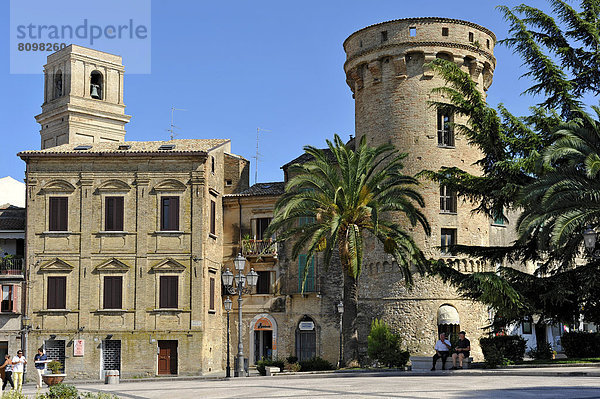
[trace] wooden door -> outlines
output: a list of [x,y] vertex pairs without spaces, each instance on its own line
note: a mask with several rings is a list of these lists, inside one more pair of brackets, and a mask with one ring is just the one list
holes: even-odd
[[169,340],[160,340],[158,343],[159,347],[158,362],[158,375],[171,374],[177,374],[177,341]]

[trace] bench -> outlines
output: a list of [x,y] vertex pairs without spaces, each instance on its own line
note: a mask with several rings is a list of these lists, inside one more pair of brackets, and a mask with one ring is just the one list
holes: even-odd
[[[410,356],[411,370],[415,371],[419,371],[430,370],[432,366],[432,360],[433,356]],[[470,368],[470,364],[473,360],[472,356],[467,358],[463,359],[463,369],[466,369]],[[446,369],[450,369],[452,366],[452,358],[449,356],[446,362]],[[441,369],[441,360],[440,358],[436,364],[436,369],[439,370]],[[457,367],[458,365],[458,358],[457,360]]]
[[278,367],[274,367],[269,366],[265,367],[266,372],[266,376],[271,376],[275,374],[276,373],[280,373],[281,371],[282,370]]

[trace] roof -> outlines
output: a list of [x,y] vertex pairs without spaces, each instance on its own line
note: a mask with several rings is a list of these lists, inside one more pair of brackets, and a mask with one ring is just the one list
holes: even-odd
[[25,208],[19,207],[12,205],[8,204],[0,205],[0,230],[25,230]]
[[[139,141],[117,142],[107,142],[84,144],[86,143],[71,143],[40,150],[23,151],[17,154],[21,158],[45,156],[98,156],[111,155],[120,156],[153,155],[157,154],[166,155],[183,155],[205,153],[229,142],[229,139],[176,139],[168,141]],[[171,149],[162,150],[158,147],[173,145],[175,146]],[[80,149],[76,150],[77,147],[83,148],[90,145],[90,149]]]
[[21,207],[25,207],[25,184],[9,176],[0,178],[0,204],[9,204]]
[[262,196],[277,196],[282,195],[285,191],[285,182],[270,182],[266,183],[257,183],[245,190],[239,193],[225,195],[228,197],[239,197]]
[[[303,154],[299,156],[291,161],[281,166],[281,169],[286,169],[290,166],[294,164],[303,164],[315,158],[311,155],[306,153],[303,153]],[[333,162],[337,162],[333,154],[329,148],[324,148],[326,149],[320,149],[325,152],[329,160]]]

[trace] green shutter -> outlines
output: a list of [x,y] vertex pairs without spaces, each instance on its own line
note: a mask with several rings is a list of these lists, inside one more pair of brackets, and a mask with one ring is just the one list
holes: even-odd
[[[298,292],[315,292],[315,261],[314,257],[312,257],[307,273],[305,282],[304,277],[307,255],[301,254],[298,258]],[[303,288],[303,281],[304,283],[304,291]]]

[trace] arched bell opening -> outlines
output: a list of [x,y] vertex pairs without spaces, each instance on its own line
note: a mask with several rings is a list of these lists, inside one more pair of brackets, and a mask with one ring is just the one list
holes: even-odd
[[63,75],[61,70],[59,69],[54,75],[54,98],[58,98],[62,96],[63,94]]
[[93,71],[90,76],[90,97],[96,99],[103,100],[103,75],[98,71]]

